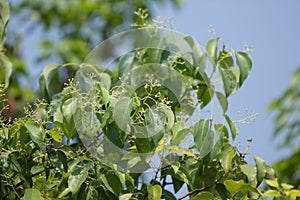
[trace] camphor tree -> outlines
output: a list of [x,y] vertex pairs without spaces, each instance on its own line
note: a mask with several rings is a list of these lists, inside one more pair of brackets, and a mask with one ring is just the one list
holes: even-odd
[[[10,59],[14,66],[14,72],[11,77],[9,89],[7,91],[8,101],[11,109],[4,113],[5,117],[14,117],[23,116],[23,107],[37,95],[38,86],[37,78],[41,72],[43,66],[52,63],[65,63],[69,62],[80,63],[85,57],[93,46],[116,32],[124,31],[136,18],[133,12],[139,8],[147,8],[149,11],[149,15],[152,15],[154,5],[162,5],[167,3],[175,8],[179,8],[181,4],[181,0],[157,0],[153,1],[143,0],[126,1],[114,0],[90,0],[92,1],[80,0],[73,1],[65,0],[50,0],[46,2],[42,0],[10,0],[12,17],[9,26],[9,36],[5,44],[6,54]],[[74,75],[72,70],[69,68],[63,72],[66,74]],[[62,88],[64,80],[57,82],[57,88]],[[37,47],[40,51],[34,51]]]
[[[228,49],[225,45],[219,50],[219,38],[210,39],[206,44],[205,53],[191,37],[162,27],[160,23],[152,23],[147,20],[147,11],[137,10],[139,21],[135,24],[138,28],[114,35],[97,46],[81,64],[47,65],[40,78],[40,89],[44,98],[25,110],[26,116],[9,121],[1,120],[0,133],[1,150],[0,179],[1,184],[0,195],[2,199],[123,199],[231,199],[264,199],[268,196],[272,196],[276,199],[295,199],[300,196],[300,191],[285,183],[279,184],[274,171],[263,159],[253,155],[255,166],[245,163],[245,153],[240,153],[234,143],[236,136],[236,126],[227,114],[228,106],[227,98],[242,86],[252,67],[251,57],[245,52],[236,52]],[[60,68],[76,68],[76,74],[65,85],[61,92],[54,88]],[[9,16],[7,2],[1,0],[1,27],[3,31]],[[4,81],[9,79],[11,66],[2,53]],[[8,80],[0,89],[2,95],[8,86]],[[205,109],[210,109],[210,116],[200,114]],[[177,192],[184,187],[188,190],[184,195]],[[112,44],[108,54],[106,43]],[[266,190],[262,188],[263,181],[268,185]],[[5,100],[1,100],[4,109],[5,109]]]

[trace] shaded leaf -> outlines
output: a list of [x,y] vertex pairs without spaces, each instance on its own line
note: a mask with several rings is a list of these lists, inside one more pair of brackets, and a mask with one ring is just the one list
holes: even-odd
[[223,113],[226,113],[228,108],[228,103],[227,99],[222,93],[218,92],[216,92],[217,97],[223,110]]
[[120,181],[118,177],[114,174],[104,174],[106,175],[101,175],[101,180],[102,180],[105,187],[112,193],[117,197],[118,197],[121,192],[122,186]]
[[78,191],[82,184],[86,179],[88,175],[88,169],[86,168],[77,168],[71,173],[68,179],[68,187],[69,187],[72,194],[74,194]]
[[232,140],[234,141],[236,137],[237,133],[236,127],[234,123],[232,121],[228,115],[225,115],[225,118],[229,126],[231,133]]
[[[1,54],[0,55],[0,67],[1,67],[5,68],[2,70],[4,71],[3,76],[4,74],[3,80],[5,85],[4,89],[6,89],[9,85],[10,75],[11,77],[13,67],[12,64],[9,59],[5,55]],[[0,78],[2,78],[2,75],[0,75]]]

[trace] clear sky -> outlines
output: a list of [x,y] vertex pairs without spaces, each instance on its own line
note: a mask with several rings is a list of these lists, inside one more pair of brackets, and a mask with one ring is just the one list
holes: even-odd
[[239,0],[184,0],[182,7],[179,9],[175,9],[169,4],[160,5],[155,7],[155,16],[159,16],[163,19],[170,19],[174,20],[174,28],[178,31],[192,36],[204,48],[206,41],[214,36],[208,31],[212,25],[216,31],[217,36],[221,37],[227,45],[236,50],[243,50],[245,42],[255,49],[251,54],[253,61],[253,68],[248,78],[240,90],[229,98],[229,115],[236,119],[242,118],[237,115],[238,111],[245,113],[246,110],[253,111],[258,114],[256,121],[250,125],[245,126],[238,124],[240,128],[240,134],[238,138],[244,145],[248,137],[253,137],[253,142],[249,151],[266,160],[269,164],[286,155],[288,151],[278,150],[276,148],[275,141],[272,137],[272,118],[265,114],[266,107],[272,100],[280,95],[289,84],[289,79],[292,73],[300,64],[300,0],[253,0],[249,1]]

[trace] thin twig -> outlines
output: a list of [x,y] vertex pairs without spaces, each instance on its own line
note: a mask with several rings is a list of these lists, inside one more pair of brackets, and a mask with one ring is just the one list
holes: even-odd
[[212,186],[205,186],[207,187],[198,188],[194,190],[192,190],[192,191],[187,193],[178,199],[178,200],[182,200],[187,197],[195,193],[198,193],[207,189],[211,187]]

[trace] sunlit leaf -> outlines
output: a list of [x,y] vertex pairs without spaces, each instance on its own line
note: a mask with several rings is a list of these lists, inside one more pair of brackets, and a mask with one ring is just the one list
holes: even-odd
[[25,192],[24,196],[24,200],[34,200],[32,199],[37,200],[41,200],[43,199],[39,190],[30,188],[28,189],[26,189]]
[[233,159],[236,155],[236,151],[234,147],[229,144],[226,144],[223,148],[220,154],[220,162],[222,166],[225,171],[226,172],[228,172],[231,168],[232,170]]
[[276,190],[269,190],[264,193],[265,196],[278,197],[279,196],[279,192]]
[[217,58],[218,46],[218,42],[219,38],[215,38],[210,40],[206,43],[206,50],[208,57],[210,61],[214,67],[216,66],[218,57]]
[[149,184],[147,187],[148,195],[148,200],[160,200],[161,198],[162,193],[162,189],[160,185],[153,185]]
[[239,85],[240,88],[248,76],[249,73],[252,67],[252,61],[249,55],[250,54],[248,54],[244,52],[238,52],[234,55],[236,56],[236,61],[238,66],[240,70]]
[[257,183],[258,185],[262,182],[265,177],[267,172],[266,168],[266,164],[264,160],[257,156],[254,156],[254,159],[256,163],[257,171]]
[[270,186],[275,188],[279,188],[279,185],[277,181],[275,180],[266,180],[266,183]]
[[251,186],[256,187],[257,183],[257,181],[256,177],[257,171],[256,167],[248,164],[244,164],[239,166],[241,170],[247,177],[248,181]]
[[226,188],[232,195],[232,196],[237,192],[239,191],[241,187],[244,183],[244,181],[242,180],[238,181],[230,180],[226,180],[225,179],[224,184]]
[[133,194],[131,193],[126,193],[128,194],[124,194],[120,196],[119,195],[119,200],[130,200]]

